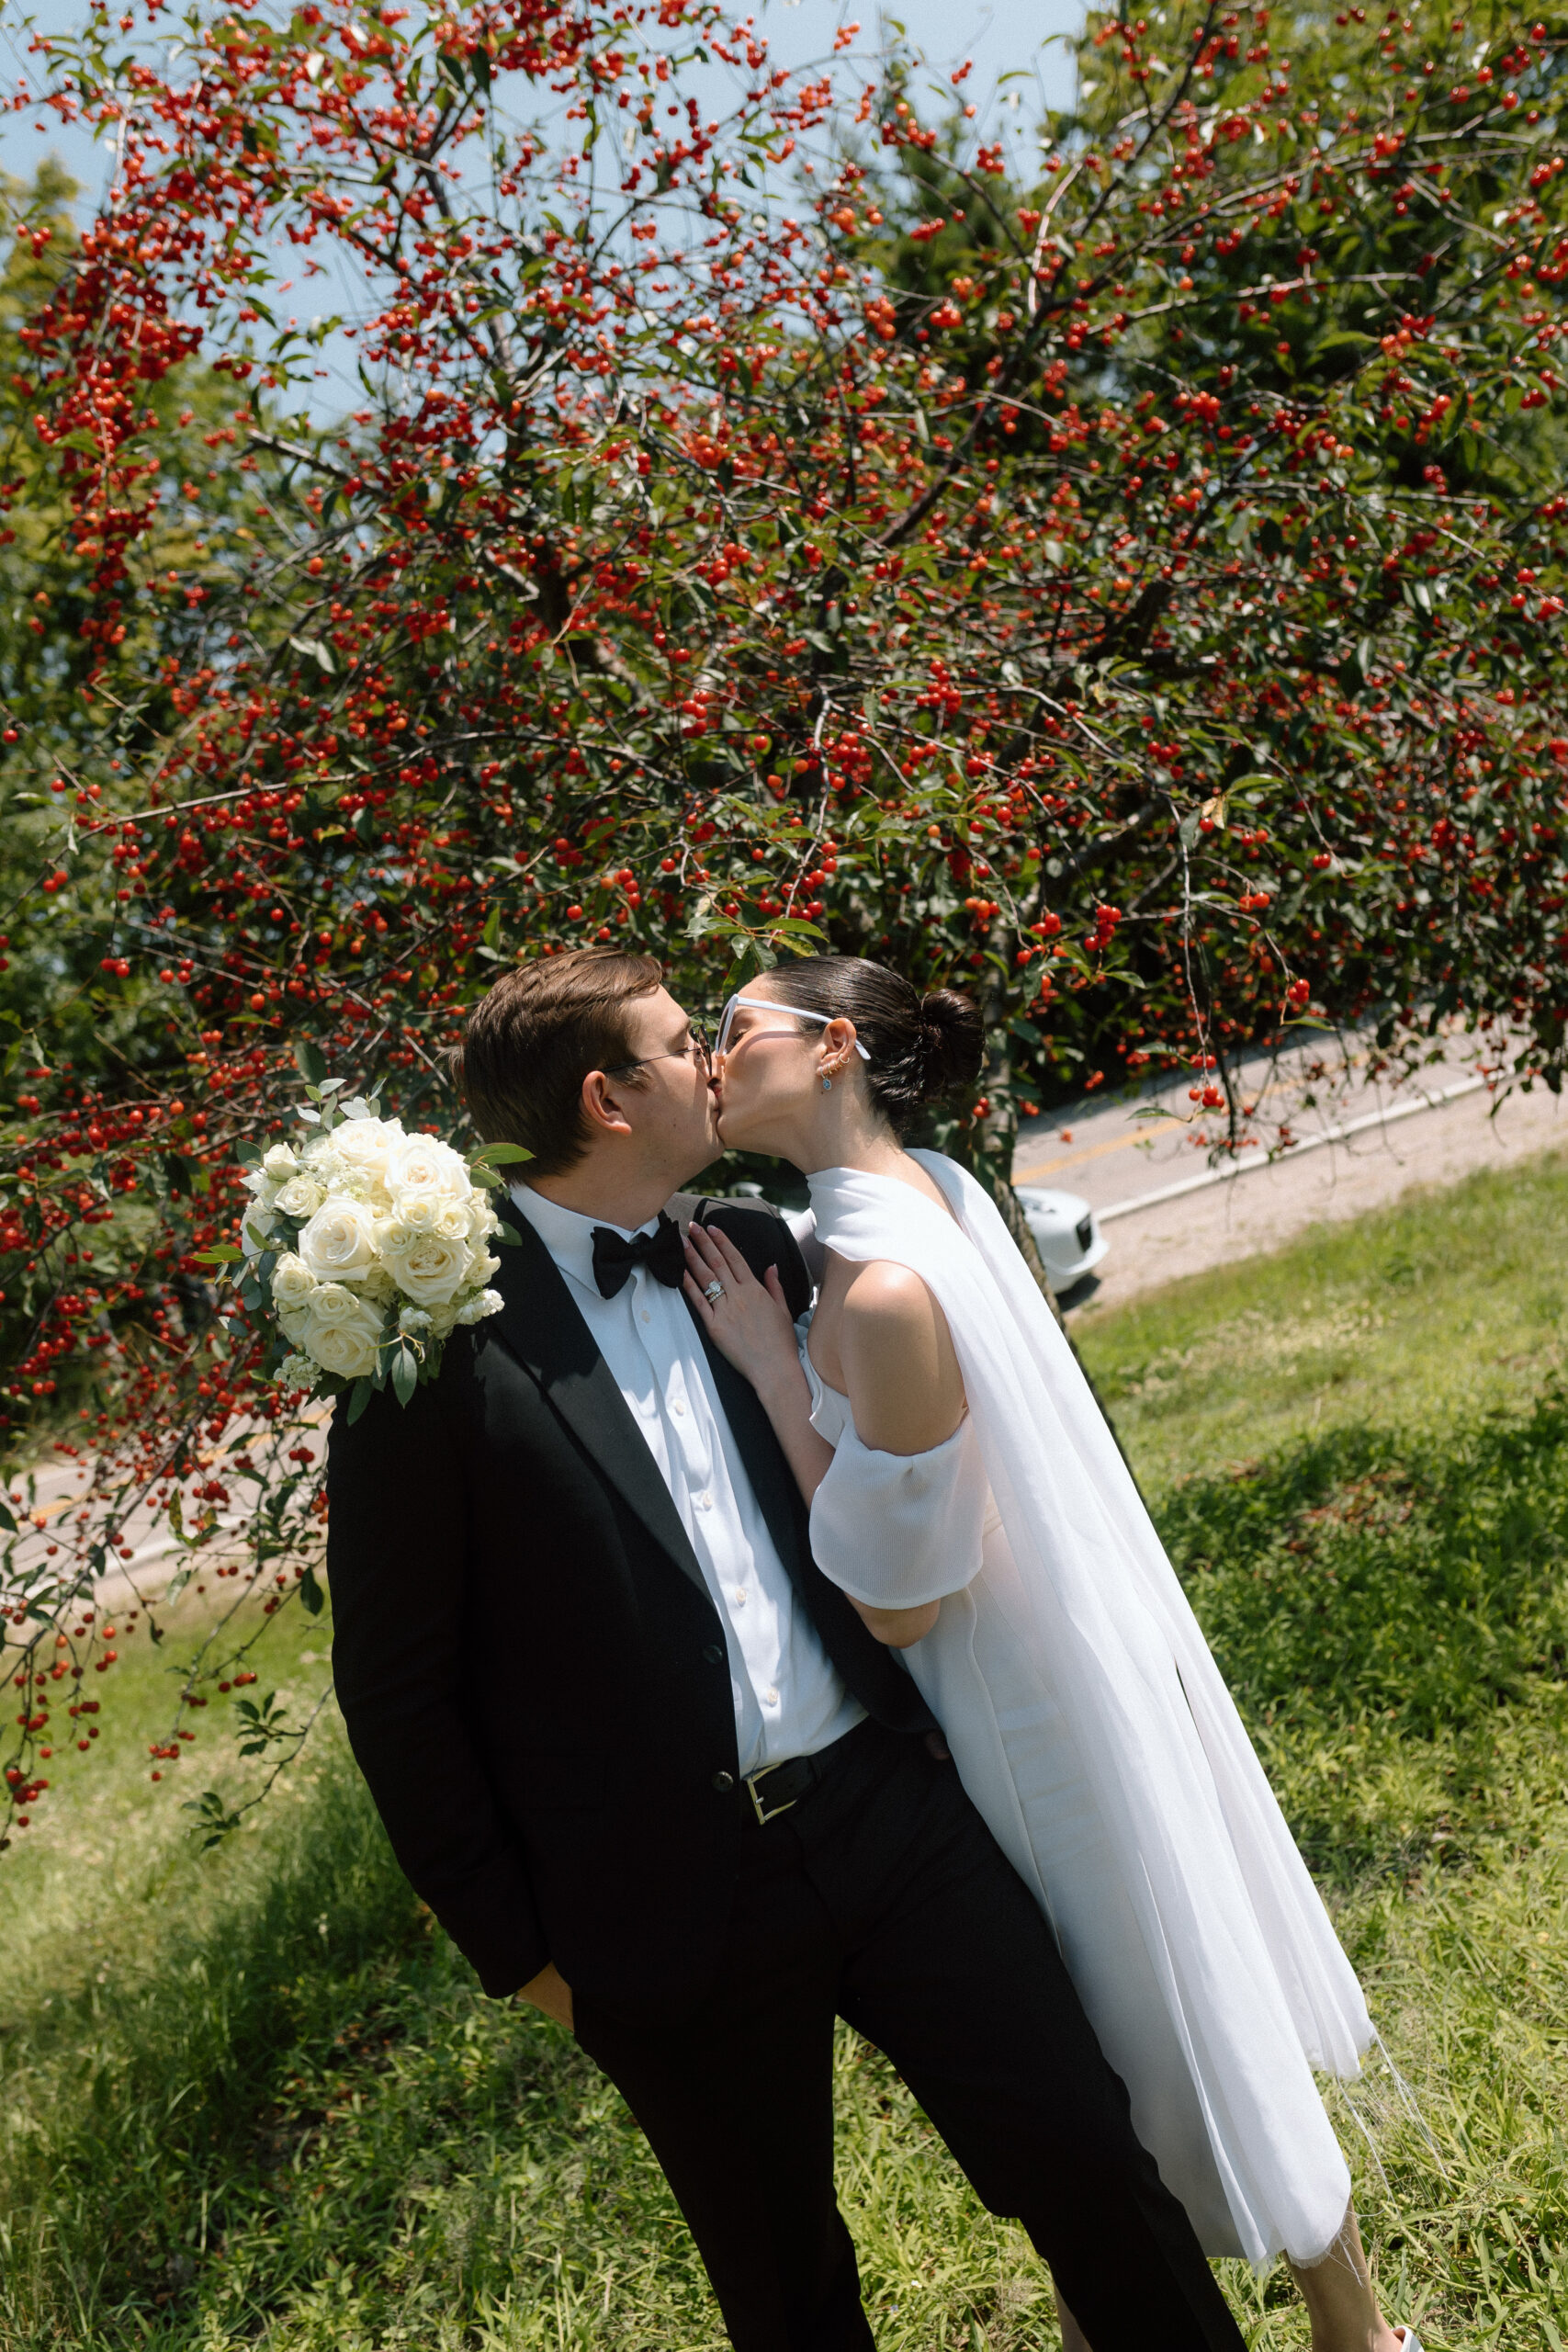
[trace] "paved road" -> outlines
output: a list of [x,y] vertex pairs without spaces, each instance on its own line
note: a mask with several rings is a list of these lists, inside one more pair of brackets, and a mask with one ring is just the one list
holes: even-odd
[[[1214,1125],[1193,1111],[1184,1079],[1134,1100],[1081,1103],[1021,1131],[1014,1182],[1053,1186],[1080,1194],[1093,1204],[1111,1246],[1094,1283],[1074,1305],[1111,1305],[1186,1274],[1278,1247],[1316,1224],[1347,1218],[1390,1203],[1412,1186],[1449,1183],[1481,1167],[1503,1167],[1568,1139],[1568,1114],[1545,1089],[1508,1096],[1499,1106],[1463,1057],[1464,1039],[1455,1038],[1415,1084],[1369,1084],[1356,1073],[1348,1087],[1307,1086],[1315,1096],[1291,1122],[1302,1146],[1269,1165],[1263,1149],[1224,1176],[1207,1164]],[[1306,1047],[1271,1090],[1283,1110],[1291,1088],[1303,1089]]]

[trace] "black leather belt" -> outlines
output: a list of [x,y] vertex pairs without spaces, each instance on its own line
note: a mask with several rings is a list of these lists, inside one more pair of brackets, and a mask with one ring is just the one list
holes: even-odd
[[867,1726],[862,1724],[818,1753],[784,1761],[742,1777],[739,1782],[742,1803],[742,1821],[749,1826],[763,1826],[792,1808],[826,1779],[842,1758],[851,1742]]

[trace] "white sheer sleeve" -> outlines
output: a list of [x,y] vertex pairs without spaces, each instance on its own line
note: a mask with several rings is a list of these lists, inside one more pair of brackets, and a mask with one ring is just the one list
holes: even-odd
[[865,1447],[846,1413],[832,1463],[818,1489],[809,1513],[812,1553],[827,1577],[852,1599],[878,1609],[907,1609],[939,1600],[965,1587],[979,1571],[989,1487],[967,1417],[946,1442],[919,1455],[898,1455]]

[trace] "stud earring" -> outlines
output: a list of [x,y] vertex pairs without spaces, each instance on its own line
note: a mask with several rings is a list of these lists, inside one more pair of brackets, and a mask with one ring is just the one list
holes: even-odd
[[830,1076],[824,1075],[821,1083],[821,1092],[826,1093],[832,1091],[832,1080]]

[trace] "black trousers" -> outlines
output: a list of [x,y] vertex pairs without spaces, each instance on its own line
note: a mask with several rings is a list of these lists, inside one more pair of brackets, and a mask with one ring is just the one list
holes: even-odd
[[851,1736],[834,1771],[792,1811],[743,1833],[739,1890],[721,1976],[695,2016],[673,2028],[631,2027],[579,2003],[577,2039],[622,2092],[664,2170],[698,2246],[737,2352],[865,2352],[874,2342],[862,2307],[853,2245],[834,2197],[830,2066],[836,2013],[887,2053],[991,2211],[1021,2221],[1097,2352],[1240,2352],[1242,2340],[1186,2218],[1133,2132],[1125,2089],[1102,2055],[1039,1908],[964,1793],[953,1765],[932,1758],[922,1741],[866,1724]]

